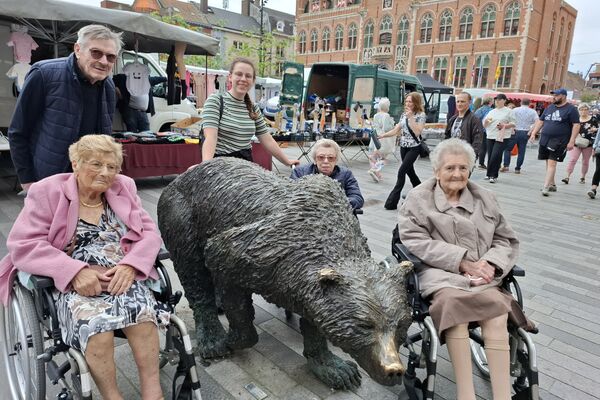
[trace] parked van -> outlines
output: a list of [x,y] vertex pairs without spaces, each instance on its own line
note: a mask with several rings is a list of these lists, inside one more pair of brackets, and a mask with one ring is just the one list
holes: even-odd
[[[10,124],[16,104],[16,89],[13,79],[7,77],[6,72],[14,63],[13,48],[6,46],[0,46],[0,130],[5,132]],[[156,112],[154,116],[148,115],[150,124],[150,130],[157,132],[158,131],[168,130],[171,124],[181,119],[193,116],[199,116],[193,103],[186,99],[182,100],[181,104],[175,105],[168,105],[165,97],[156,96],[161,90],[157,90],[153,99]],[[137,53],[138,62],[145,64],[149,67],[151,76],[167,77],[166,72],[162,69],[154,58],[149,54]],[[113,74],[121,73],[125,65],[135,62],[136,54],[129,51],[123,51],[115,64]],[[5,43],[9,41],[10,31],[10,26],[0,22],[0,43]],[[113,121],[113,130],[121,131],[126,129],[117,109]],[[59,56],[66,56],[71,52],[66,46],[62,46]],[[40,39],[35,38],[41,47],[46,45]]]
[[378,98],[387,97],[390,101],[390,114],[397,122],[402,114],[405,96],[411,92],[416,91],[422,94],[425,102],[425,111],[429,119],[436,117],[439,110],[439,95],[436,104],[431,104],[425,95],[423,87],[417,78],[413,76],[379,68],[375,65],[363,65],[347,63],[316,63],[310,68],[304,91],[304,65],[296,63],[285,62],[282,83],[282,89],[279,100],[282,106],[291,106],[295,104],[301,104],[304,111],[310,111],[313,107],[314,96],[333,99],[332,104],[333,110],[336,114],[338,122],[342,122],[356,129],[363,113],[372,116],[376,113],[374,107]]

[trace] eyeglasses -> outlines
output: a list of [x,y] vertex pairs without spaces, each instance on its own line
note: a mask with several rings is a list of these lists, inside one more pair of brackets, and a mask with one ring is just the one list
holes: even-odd
[[91,48],[93,49],[89,49],[91,55],[93,59],[98,60],[99,60],[104,56],[106,56],[106,60],[110,63],[114,63],[116,61],[117,55],[108,53],[104,53],[102,50]]
[[332,162],[336,160],[337,158],[336,156],[332,155],[317,155],[316,158],[319,161],[327,161]]
[[86,161],[84,162],[88,165],[89,169],[95,172],[100,172],[102,171],[105,166],[106,168],[108,173],[111,174],[115,174],[119,172],[119,167],[114,164],[104,163],[94,160],[91,161]]

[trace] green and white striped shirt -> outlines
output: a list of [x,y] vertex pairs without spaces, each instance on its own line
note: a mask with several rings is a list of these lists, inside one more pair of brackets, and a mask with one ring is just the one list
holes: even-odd
[[254,103],[254,111],[259,114],[258,120],[254,121],[250,117],[244,101],[236,99],[228,91],[223,96],[223,113],[219,124],[219,115],[220,101],[219,94],[212,94],[206,100],[202,114],[203,124],[203,128],[217,128],[218,130],[216,149],[215,154],[221,155],[251,148],[251,140],[253,135],[257,136],[269,133],[266,124],[258,106]]

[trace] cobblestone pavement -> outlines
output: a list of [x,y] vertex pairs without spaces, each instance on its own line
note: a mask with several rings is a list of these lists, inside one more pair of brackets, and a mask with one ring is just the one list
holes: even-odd
[[[569,186],[559,183],[567,163],[558,166],[558,192],[543,198],[540,192],[544,170],[543,162],[536,160],[537,148],[529,148],[522,174],[502,173],[496,185],[483,181],[484,171],[476,170],[471,179],[497,192],[501,207],[521,239],[521,255],[518,263],[527,270],[527,277],[519,279],[526,299],[526,313],[539,325],[540,333],[534,337],[537,346],[541,391],[544,400],[563,399],[575,400],[600,399],[600,199],[590,200],[586,194],[590,184],[579,184],[579,163]],[[212,362],[210,366],[200,368],[203,397],[208,400],[235,399],[255,399],[243,386],[252,382],[268,395],[267,399],[345,399],[367,399],[371,400],[405,398],[402,387],[384,388],[364,375],[362,387],[354,392],[333,392],[318,381],[308,372],[302,353],[302,342],[297,319],[286,321],[283,311],[255,296],[256,318],[255,323],[260,335],[259,343],[251,349],[236,352],[232,357]],[[368,163],[363,154],[358,153],[351,166],[367,201],[360,222],[375,258],[379,260],[389,255],[391,231],[395,223],[395,212],[383,210],[383,203],[395,180],[398,163],[396,159],[384,168],[384,180],[380,183],[373,182],[367,173]],[[5,237],[22,205],[22,200],[11,191],[12,180],[0,180],[0,254],[6,254]],[[119,382],[126,399],[140,398],[135,366],[129,348],[120,341],[115,352],[118,358]],[[437,399],[454,399],[453,375],[445,347],[440,352],[436,389]],[[138,179],[138,185],[144,206],[156,218],[156,204],[162,189],[170,179]],[[478,374],[475,378],[476,389],[480,398],[491,399],[489,383]],[[429,160],[417,160],[416,169],[422,179],[431,176]],[[174,368],[167,366],[162,376],[165,393],[170,395],[170,376]],[[183,303],[177,312],[193,327],[190,310]],[[285,150],[290,156],[298,157],[301,151],[293,145]],[[353,146],[345,153],[350,156],[357,154],[358,147]],[[278,165],[279,173],[289,175],[289,169]]]

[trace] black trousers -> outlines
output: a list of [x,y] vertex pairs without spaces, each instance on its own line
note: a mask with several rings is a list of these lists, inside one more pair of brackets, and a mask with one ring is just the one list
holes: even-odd
[[413,187],[417,187],[421,182],[414,169],[414,164],[419,156],[419,146],[414,147],[400,147],[402,161],[397,174],[397,181],[393,189],[389,195],[385,203],[385,209],[396,209],[398,205],[403,187],[405,183],[406,176],[407,174]]
[[592,181],[592,185],[598,186],[600,183],[600,153],[597,153],[594,155],[595,159],[595,171],[593,175]]
[[499,142],[494,139],[487,139],[487,149],[488,157],[487,172],[487,176],[491,178],[498,178],[499,171],[502,161],[503,154],[506,147],[506,141]]
[[485,130],[483,130],[483,136],[481,144],[478,155],[478,160],[479,158],[478,164],[481,165],[485,165],[485,160],[487,152],[487,138]]

